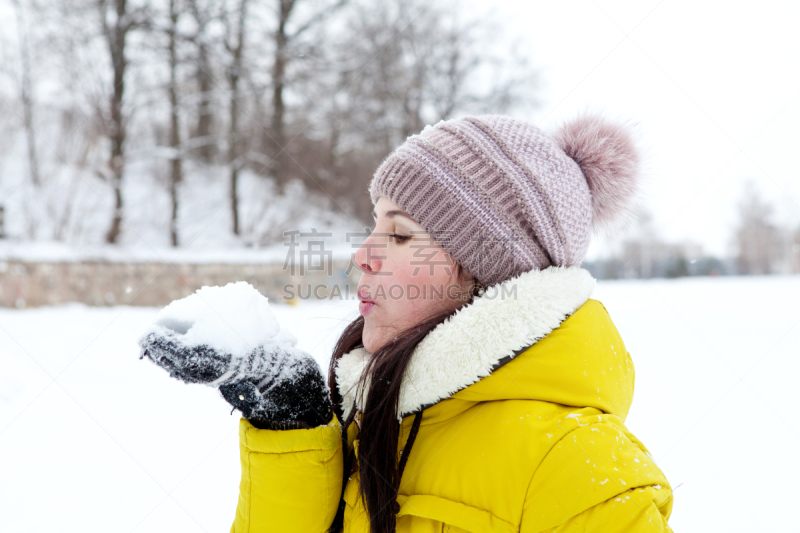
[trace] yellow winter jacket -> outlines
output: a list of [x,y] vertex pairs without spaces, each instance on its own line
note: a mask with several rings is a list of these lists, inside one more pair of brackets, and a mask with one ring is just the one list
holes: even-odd
[[[672,507],[671,486],[644,446],[623,424],[633,399],[634,371],[631,359],[603,304],[589,298],[595,282],[584,269],[554,267],[524,274],[498,286],[434,330],[416,348],[404,380],[398,415],[402,420],[397,458],[406,443],[416,411],[422,410],[421,427],[410,451],[400,487],[397,531],[403,533],[440,532],[513,533],[598,531],[653,532],[671,531],[667,523]],[[334,416],[327,426],[301,430],[262,430],[240,420],[241,479],[239,500],[232,532],[325,532],[335,516],[340,499],[343,462],[340,421]],[[361,404],[352,389],[370,354],[357,349],[342,357],[336,371],[337,384],[345,399],[345,415]],[[358,493],[358,473],[352,474],[345,488],[345,533],[369,532],[369,522]],[[349,443],[359,450],[355,423],[348,428]],[[513,298],[501,291],[514,287]]]

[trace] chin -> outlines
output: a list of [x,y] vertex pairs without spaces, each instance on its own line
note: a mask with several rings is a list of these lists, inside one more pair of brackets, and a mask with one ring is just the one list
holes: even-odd
[[381,345],[378,343],[374,341],[363,338],[363,344],[366,351],[370,353],[374,353],[380,349]]
[[364,332],[362,335],[362,341],[365,349],[370,353],[374,353],[384,346],[386,339],[382,339],[377,336],[374,332]]

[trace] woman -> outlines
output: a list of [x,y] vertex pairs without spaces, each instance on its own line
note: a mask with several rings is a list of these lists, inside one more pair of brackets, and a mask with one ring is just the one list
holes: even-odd
[[608,224],[625,212],[636,189],[638,157],[628,132],[595,116],[572,121],[551,138],[530,124],[503,116],[488,115],[441,122],[408,139],[378,168],[369,189],[375,208],[375,229],[353,257],[363,273],[358,290],[360,317],[346,328],[333,351],[327,389],[310,357],[292,350],[265,355],[263,349],[244,364],[217,355],[217,365],[197,365],[198,355],[172,352],[155,338],[144,344],[145,353],[181,380],[217,384],[225,398],[245,414],[240,423],[242,478],[234,531],[465,532],[667,531],[672,502],[671,487],[647,450],[623,425],[633,397],[634,369],[624,344],[602,304],[590,298],[595,281],[580,265],[589,244],[591,228]]

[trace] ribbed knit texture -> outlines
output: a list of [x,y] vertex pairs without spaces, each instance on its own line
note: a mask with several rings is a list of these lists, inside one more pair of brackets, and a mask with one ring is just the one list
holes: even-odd
[[444,121],[411,137],[386,158],[376,172],[370,186],[370,193],[373,203],[384,195],[411,215],[461,265],[487,287],[527,271],[555,266],[574,266],[580,264],[589,246],[593,209],[589,186],[579,165],[564,152],[555,141],[530,123],[499,115],[486,115]]

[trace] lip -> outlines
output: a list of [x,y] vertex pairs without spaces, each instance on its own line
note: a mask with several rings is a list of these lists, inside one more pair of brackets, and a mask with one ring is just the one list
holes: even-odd
[[360,302],[359,305],[359,312],[361,315],[365,317],[371,312],[375,305],[374,302]]
[[362,288],[357,291],[357,295],[359,302],[359,311],[362,316],[366,317],[372,310],[376,305],[374,301],[370,298],[368,293]]

